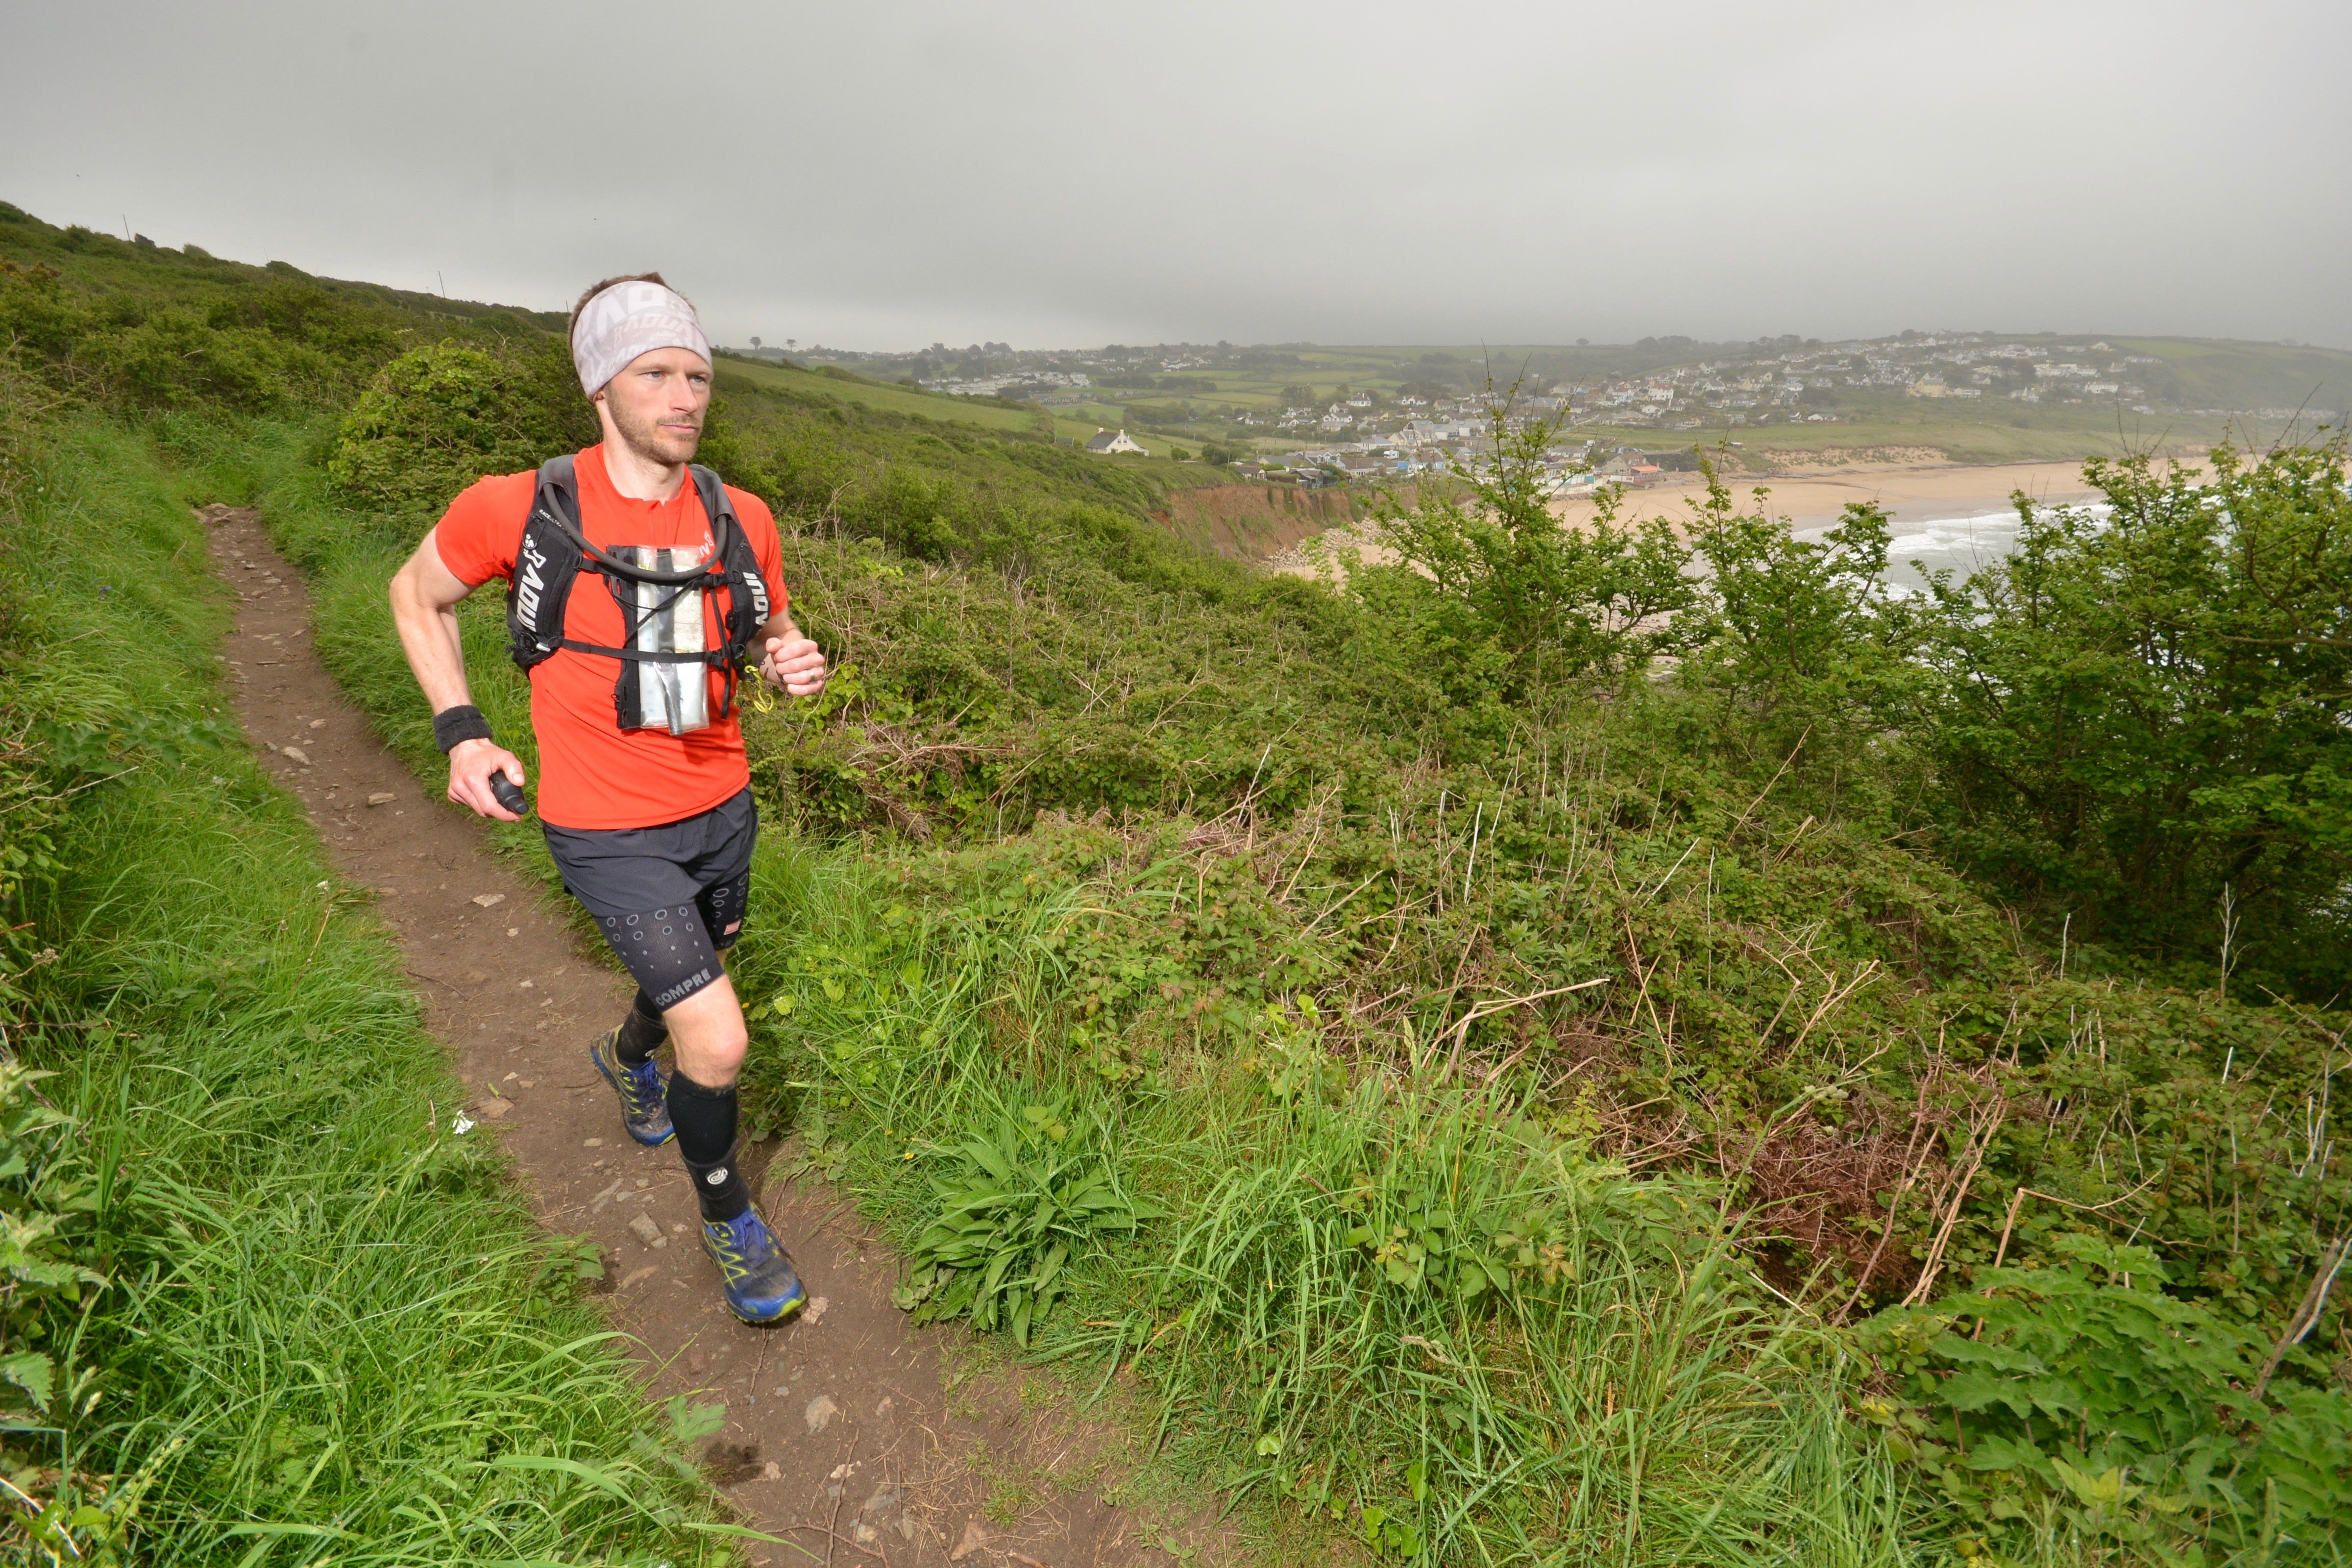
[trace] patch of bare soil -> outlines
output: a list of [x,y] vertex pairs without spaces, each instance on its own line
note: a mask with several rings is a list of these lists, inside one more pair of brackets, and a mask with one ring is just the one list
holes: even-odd
[[1176,537],[1231,559],[1258,561],[1280,555],[1327,527],[1344,524],[1352,519],[1352,502],[1349,492],[1303,490],[1295,486],[1234,484],[1171,490],[1165,509],[1153,516]]
[[[1076,1415],[1055,1384],[1031,1373],[991,1370],[962,1330],[915,1327],[888,1300],[901,1268],[840,1194],[815,1184],[767,1183],[761,1207],[793,1255],[813,1300],[791,1322],[767,1330],[742,1325],[721,1306],[715,1270],[699,1248],[695,1203],[674,1151],[641,1149],[623,1132],[614,1095],[588,1063],[590,1041],[624,1015],[633,988],[570,928],[563,910],[488,851],[478,820],[422,788],[346,700],[310,647],[307,595],[298,574],[275,552],[252,511],[205,508],[213,555],[239,598],[236,627],[223,648],[244,726],[282,783],[302,801],[333,862],[350,882],[369,888],[420,992],[428,1026],[446,1045],[470,1092],[469,1115],[499,1142],[548,1229],[592,1237],[604,1258],[609,1321],[628,1334],[649,1398],[685,1393],[726,1403],[728,1422],[705,1452],[707,1469],[750,1525],[793,1544],[750,1546],[752,1563],[858,1563],[1059,1568],[1174,1562],[1160,1542],[1196,1563],[1238,1561],[1236,1542],[1192,1500],[1162,1508],[1114,1502],[1136,1461],[1117,1428]],[[760,1183],[773,1144],[745,1162]]]

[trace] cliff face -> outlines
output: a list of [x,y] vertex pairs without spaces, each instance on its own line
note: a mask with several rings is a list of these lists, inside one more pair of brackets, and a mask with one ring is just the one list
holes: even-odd
[[1341,490],[1301,490],[1293,486],[1241,484],[1187,489],[1171,493],[1167,507],[1152,515],[1176,537],[1232,559],[1263,561],[1296,545],[1329,526],[1347,524],[1357,515],[1352,495]]

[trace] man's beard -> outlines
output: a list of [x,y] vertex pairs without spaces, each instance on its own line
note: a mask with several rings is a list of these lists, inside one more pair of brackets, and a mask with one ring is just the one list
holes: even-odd
[[613,418],[614,427],[625,445],[636,455],[651,462],[668,465],[689,462],[698,449],[703,418],[700,412],[695,416],[695,431],[691,436],[679,437],[663,428],[657,420],[641,420],[615,398],[606,397],[605,405]]

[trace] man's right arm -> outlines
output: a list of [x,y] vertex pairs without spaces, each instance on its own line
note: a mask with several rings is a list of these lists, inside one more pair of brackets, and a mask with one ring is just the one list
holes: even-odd
[[[441,558],[434,531],[428,531],[415,552],[393,578],[389,590],[391,610],[410,667],[434,713],[471,703],[456,609],[473,588],[449,570]],[[490,777],[502,771],[519,785],[528,783],[520,760],[491,740],[475,739],[459,742],[450,752],[448,797],[485,816],[509,821],[520,819],[498,804],[489,788]]]

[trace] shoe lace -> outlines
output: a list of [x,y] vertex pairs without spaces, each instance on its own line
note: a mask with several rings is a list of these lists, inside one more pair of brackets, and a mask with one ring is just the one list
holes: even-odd
[[633,1065],[620,1062],[615,1053],[614,1061],[619,1069],[616,1075],[630,1114],[641,1116],[648,1115],[666,1103],[660,1094],[657,1071],[650,1061]]
[[713,1251],[724,1275],[730,1283],[750,1278],[757,1267],[751,1242],[757,1239],[757,1233],[740,1234],[736,1224],[719,1222],[707,1226]]

